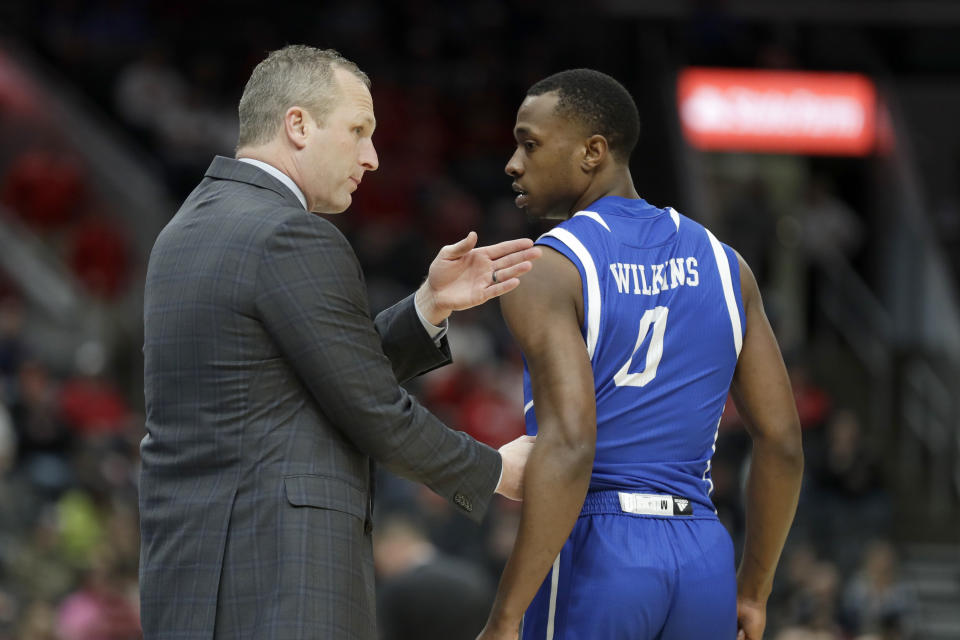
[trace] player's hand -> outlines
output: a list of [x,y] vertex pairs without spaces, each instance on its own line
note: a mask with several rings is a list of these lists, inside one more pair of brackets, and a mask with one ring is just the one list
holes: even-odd
[[738,597],[737,602],[738,631],[737,640],[762,640],[765,624],[766,617],[765,604],[754,600]]
[[499,448],[502,460],[502,472],[500,482],[496,489],[496,493],[513,500],[523,500],[523,478],[527,461],[536,441],[536,437],[523,435]]
[[532,267],[531,261],[539,257],[542,250],[533,246],[533,241],[525,238],[507,241],[491,246],[477,247],[477,234],[471,231],[464,239],[454,244],[443,247],[430,265],[427,279],[417,292],[416,303],[421,312],[428,321],[435,325],[441,324],[453,311],[471,308],[510,291],[519,285],[519,277]]

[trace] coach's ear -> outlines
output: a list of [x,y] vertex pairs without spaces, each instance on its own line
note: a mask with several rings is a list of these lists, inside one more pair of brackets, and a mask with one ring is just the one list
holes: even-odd
[[584,156],[580,167],[586,172],[591,172],[603,163],[609,152],[608,142],[604,136],[599,134],[594,134],[586,139],[584,145]]
[[308,135],[309,119],[309,114],[302,108],[298,106],[293,106],[288,108],[284,115],[284,131],[288,139],[298,151],[306,145],[306,140]]

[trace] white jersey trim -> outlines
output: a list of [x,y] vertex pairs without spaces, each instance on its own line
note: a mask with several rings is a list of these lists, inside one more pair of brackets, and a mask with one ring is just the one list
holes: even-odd
[[712,468],[712,458],[716,451],[716,446],[718,438],[720,423],[722,420],[722,412],[721,416],[718,420],[711,448],[711,455],[707,461],[705,470],[702,476],[704,483],[708,485],[707,492],[708,496],[712,494],[714,490],[714,484],[711,477],[708,477]]
[[581,241],[569,231],[562,228],[556,228],[545,233],[542,237],[551,236],[567,246],[579,259],[586,275],[587,295],[587,331],[586,342],[588,354],[592,362],[597,343],[600,325],[601,299],[598,274],[592,257]]
[[733,290],[730,264],[723,246],[709,230],[705,228],[708,237],[712,247],[717,264],[725,300],[732,327],[735,350],[738,358],[742,347],[742,328],[736,298]]
[[678,212],[674,209],[672,207],[668,207],[667,209],[676,226],[677,231],[679,232],[680,221]]
[[560,562],[560,554],[558,553],[552,568],[550,597],[549,602],[546,631],[546,640],[553,640],[554,636],[556,607],[557,596],[559,580]]
[[603,218],[596,212],[592,211],[585,210],[576,213],[573,217],[580,216],[585,216],[597,222],[605,228],[609,232],[611,231],[609,227]]
[[531,401],[527,402],[523,409],[523,414],[525,415],[529,410],[533,408],[534,404],[534,400],[529,400]]

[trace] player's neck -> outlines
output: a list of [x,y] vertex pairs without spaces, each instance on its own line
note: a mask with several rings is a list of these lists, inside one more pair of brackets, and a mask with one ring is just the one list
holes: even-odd
[[604,197],[613,196],[631,199],[640,199],[628,169],[624,168],[608,176],[599,176],[583,194],[576,204],[572,212],[581,211],[594,202]]

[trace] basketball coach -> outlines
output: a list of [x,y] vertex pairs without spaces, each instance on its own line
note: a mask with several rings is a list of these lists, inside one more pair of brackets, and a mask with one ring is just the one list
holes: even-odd
[[373,460],[404,477],[423,482],[479,522],[495,490],[517,500],[530,441],[522,438],[496,451],[446,427],[400,387],[401,382],[451,361],[444,328],[452,310],[471,307],[513,289],[539,253],[527,239],[476,248],[476,233],[440,251],[419,291],[370,319],[362,271],[351,247],[332,223],[314,214],[346,211],[365,173],[379,166],[371,138],[376,124],[367,75],[336,52],[295,45],[273,52],[253,70],[239,103],[239,141],[235,159],[216,156],[203,178],[156,240],[147,269],[144,309],[146,436],[142,442],[140,586],[143,630],[146,640],[211,640],[376,639],[371,530]]

